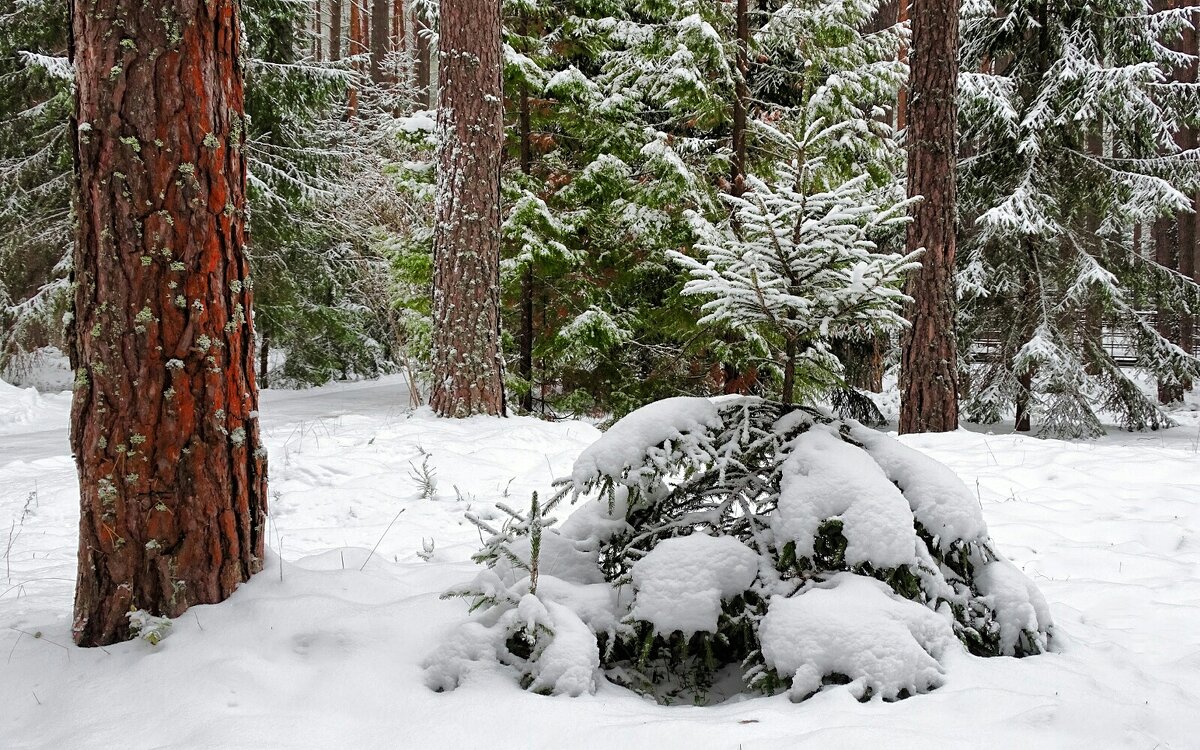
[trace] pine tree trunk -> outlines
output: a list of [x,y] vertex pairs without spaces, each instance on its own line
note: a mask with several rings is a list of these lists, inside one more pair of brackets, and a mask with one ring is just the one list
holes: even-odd
[[[909,87],[901,87],[898,92],[897,99],[896,119],[895,126],[896,130],[904,130],[907,124]],[[896,0],[896,23],[903,23],[909,20],[909,0]],[[909,49],[902,44],[899,51],[899,57],[901,61],[908,61]],[[925,33],[939,34],[939,30],[936,26],[932,29],[928,29]],[[921,13],[930,13],[934,10],[922,7]],[[953,34],[957,45],[957,30]],[[913,43],[917,43],[914,34]],[[912,79],[910,74],[910,88]],[[957,11],[954,17],[957,18]],[[939,4],[943,1],[938,0]]]
[[958,64],[958,3],[954,0],[931,0],[916,5],[912,20],[912,42],[908,142],[908,195],[925,197],[912,211],[914,220],[907,229],[907,247],[910,252],[923,247],[922,268],[909,279],[905,292],[914,299],[907,312],[911,326],[903,335],[901,358],[901,403],[899,433],[952,431],[958,427],[958,382],[955,322],[955,223],[956,95]]
[[749,67],[748,53],[749,45],[749,33],[748,0],[736,0],[736,41],[737,45],[736,62],[737,68],[732,117],[732,137],[731,192],[739,197],[745,189],[747,111],[749,99],[748,79]]
[[1030,408],[1033,374],[1031,370],[1018,376],[1018,380],[1021,390],[1016,399],[1015,432],[1031,432],[1031,412]]
[[396,52],[404,52],[407,48],[405,17],[406,12],[404,0],[393,0],[392,11],[392,20],[391,49]]
[[[1180,271],[1180,217],[1174,218],[1161,218],[1155,221],[1152,231],[1156,262],[1169,269]],[[1179,313],[1160,303],[1156,313],[1156,331],[1169,341],[1176,342],[1180,339]],[[1182,402],[1184,394],[1183,384],[1176,382],[1158,381],[1157,396],[1161,404],[1172,404]]]
[[131,0],[73,0],[72,51],[78,97],[72,131],[77,173],[77,224],[74,255],[75,291],[71,359],[77,373],[71,420],[71,441],[80,478],[81,518],[73,637],[81,645],[102,645],[128,639],[131,607],[175,618],[193,604],[221,602],[262,566],[267,496],[265,450],[259,438],[250,288],[244,236],[246,163],[239,16],[236,0],[177,0],[148,4]]
[[433,378],[431,405],[440,416],[464,417],[476,414],[503,415],[504,404],[499,327],[500,168],[503,143],[503,105],[501,79],[500,11],[499,0],[442,0],[439,47],[437,220],[434,233]]
[[323,60],[323,5],[321,0],[316,0],[314,7],[313,42],[313,56],[315,60],[319,61]]
[[433,93],[431,89],[432,74],[431,44],[428,34],[428,25],[423,12],[418,8],[414,13],[415,61],[415,73],[418,105],[426,110],[431,109],[433,102]]
[[[348,20],[349,32],[348,55],[352,58],[357,55],[362,54],[365,49],[365,36],[363,32],[361,3],[366,0],[349,0],[349,16]],[[351,116],[357,115],[358,105],[359,96],[358,87],[352,82],[348,96],[348,109]],[[356,72],[361,70],[360,64],[356,62],[351,64]]]
[[330,60],[336,61],[341,59],[342,34],[342,19],[343,11],[342,0],[330,0],[330,24],[329,47],[329,56]]
[[372,0],[370,24],[371,78],[376,84],[381,83],[389,79],[386,63],[386,59],[389,47],[390,27],[389,15],[391,0]]
[[786,342],[785,346],[784,361],[784,374],[781,398],[782,403],[786,405],[790,405],[794,403],[795,390],[795,366],[797,354],[797,347],[795,342],[789,338]]
[[[521,324],[519,346],[519,375],[527,385],[527,390],[522,394],[520,406],[524,412],[531,413],[533,402],[533,370],[534,316],[533,301],[535,293],[535,283],[531,259],[524,269],[521,282],[520,293]],[[522,82],[519,93],[520,166],[523,173],[529,176],[532,166],[531,125],[531,117],[529,95],[527,85]]]
[[269,388],[269,364],[270,338],[265,332],[262,336],[262,341],[258,353],[259,362],[258,369],[258,383],[261,388]]

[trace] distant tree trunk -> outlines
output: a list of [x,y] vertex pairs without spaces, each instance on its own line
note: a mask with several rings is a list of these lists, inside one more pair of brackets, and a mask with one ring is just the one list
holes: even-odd
[[795,341],[790,338],[788,338],[785,344],[784,361],[784,371],[781,398],[782,403],[786,405],[790,405],[794,403],[795,393],[795,366],[797,354],[797,346]]
[[[352,58],[365,52],[365,36],[362,18],[363,14],[361,4],[364,0],[349,0],[349,34],[348,55]],[[357,84],[351,83],[348,99],[348,108],[351,116],[357,115],[359,95]],[[361,65],[357,61],[351,66],[357,71],[361,71]]]
[[264,332],[258,354],[259,359],[258,374],[258,382],[261,388],[269,388],[269,365],[270,337]]
[[[527,385],[527,390],[522,394],[520,406],[527,413],[531,413],[533,404],[533,372],[534,312],[535,280],[531,260],[523,270],[520,291],[521,324],[519,342],[519,375]],[[519,92],[520,166],[523,173],[529,176],[532,166],[531,127],[531,116],[528,86],[522,81]]]
[[77,374],[71,418],[71,442],[80,478],[81,510],[73,637],[80,646],[105,645],[131,636],[127,615],[132,608],[176,618],[193,604],[221,602],[262,566],[267,498],[265,449],[259,438],[249,275],[244,239],[246,164],[239,11],[236,0],[176,0],[149,4],[132,0],[73,0],[71,57],[76,71],[77,104],[71,123],[76,171],[75,291],[71,359]]
[[342,0],[330,0],[330,24],[329,47],[329,56],[330,60],[336,61],[341,59],[342,35],[342,19],[343,11]]
[[908,143],[908,195],[925,197],[913,210],[913,221],[907,229],[907,247],[910,252],[925,247],[921,269],[910,277],[906,291],[914,300],[907,311],[911,327],[904,332],[901,355],[901,405],[899,427],[901,433],[951,431],[958,427],[958,382],[955,322],[955,223],[956,95],[958,64],[958,3],[954,0],[929,0],[916,6],[912,21],[912,41]]
[[503,93],[501,83],[500,0],[442,0],[439,44],[438,149],[437,201],[434,240],[434,301],[433,387],[430,406],[441,416],[452,417],[504,413],[503,376],[499,334],[500,168],[503,144]]
[[1031,432],[1031,409],[1030,409],[1032,390],[1033,372],[1029,371],[1018,376],[1018,380],[1021,390],[1016,399],[1015,423],[1014,427],[1016,432]]
[[736,59],[737,73],[733,103],[732,128],[731,193],[740,196],[745,189],[747,113],[749,100],[748,80],[749,68],[748,50],[749,46],[749,33],[748,0],[736,0],[736,36],[737,48]]
[[[1156,262],[1169,269],[1180,271],[1181,247],[1181,217],[1159,218],[1155,221],[1152,231]],[[1179,312],[1166,305],[1160,304],[1156,312],[1156,329],[1160,335],[1173,342],[1178,342],[1181,337]],[[1172,404],[1182,402],[1184,394],[1183,383],[1159,381],[1157,387],[1158,400],[1164,404]]]
[[417,6],[414,11],[415,62],[414,62],[418,105],[427,110],[432,107],[433,101],[431,86],[432,77],[431,73],[432,65],[430,40],[428,34],[429,27],[422,8]]
[[[908,88],[902,86],[897,93],[896,130],[902,130],[906,127],[908,110]],[[909,20],[909,0],[896,0],[896,23],[903,23]],[[908,61],[909,49],[902,44],[899,51],[899,57],[901,61]],[[926,30],[926,34],[932,33],[936,35],[940,31],[936,28]],[[926,14],[931,11],[922,7],[921,12]],[[957,44],[957,31],[954,31],[955,44]],[[955,53],[955,63],[957,66],[957,53]],[[954,17],[957,18],[957,11]]]
[[407,49],[405,17],[406,12],[404,0],[393,0],[392,11],[392,16],[391,49],[396,52],[402,52]]
[[376,84],[381,83],[389,79],[389,74],[386,63],[389,46],[390,30],[389,13],[392,0],[372,0],[370,23],[371,77]]

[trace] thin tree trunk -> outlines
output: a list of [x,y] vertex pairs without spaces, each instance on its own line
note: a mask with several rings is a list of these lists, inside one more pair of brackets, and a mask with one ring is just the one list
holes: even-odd
[[259,359],[258,374],[258,382],[261,388],[269,388],[269,365],[270,337],[264,332],[258,354]]
[[[1152,231],[1156,262],[1169,269],[1180,271],[1180,230],[1181,222],[1179,218],[1161,218],[1155,221]],[[1174,342],[1179,341],[1180,337],[1179,313],[1160,303],[1156,312],[1156,329],[1160,335]],[[1167,382],[1159,380],[1157,387],[1158,400],[1163,404],[1172,404],[1182,402],[1184,394],[1183,384],[1178,382]]]
[[378,84],[390,79],[386,63],[390,36],[389,13],[392,0],[372,0],[370,23],[371,75],[373,81]]
[[342,35],[342,19],[343,11],[342,0],[330,0],[330,24],[329,47],[329,56],[330,60],[336,61],[341,59]]
[[1030,408],[1033,374],[1031,370],[1018,376],[1018,380],[1021,390],[1016,399],[1015,432],[1031,432],[1031,412]]
[[392,11],[391,49],[395,52],[404,52],[407,48],[405,17],[406,10],[404,0],[393,0]]
[[794,403],[795,381],[795,366],[797,354],[797,347],[795,342],[790,337],[786,342],[785,346],[784,363],[784,374],[781,398],[783,404],[790,405]]
[[958,64],[958,3],[954,0],[930,0],[917,5],[912,20],[913,49],[911,59],[908,147],[908,195],[925,197],[912,211],[914,220],[907,229],[907,250],[925,248],[921,269],[910,277],[905,291],[913,299],[908,316],[911,326],[903,335],[901,358],[901,405],[899,427],[901,433],[951,431],[958,427],[958,377],[955,323],[955,223],[956,95]]
[[314,11],[313,50],[313,55],[315,60],[319,61],[323,60],[323,11],[322,0],[315,0]]
[[731,192],[739,197],[745,189],[747,111],[749,99],[748,79],[749,67],[748,53],[749,45],[749,33],[748,0],[736,0],[736,37],[737,47],[736,60],[737,72],[733,105],[732,124]]
[[[528,386],[521,398],[521,408],[527,413],[532,412],[533,398],[533,354],[534,336],[534,308],[535,282],[531,258],[523,272],[520,290],[521,324],[519,346],[519,375]],[[522,172],[527,175],[531,174],[532,162],[530,107],[528,87],[523,81],[520,86],[519,128],[520,132],[520,167]]]
[[433,93],[431,89],[431,71],[432,67],[431,50],[431,45],[428,33],[429,28],[423,11],[418,7],[414,12],[415,60],[415,73],[418,105],[426,110],[431,109],[433,102]]
[[71,442],[79,473],[81,497],[80,532],[73,637],[81,645],[104,645],[129,638],[131,608],[175,618],[193,604],[221,602],[262,566],[267,498],[265,449],[259,438],[249,275],[245,252],[245,136],[239,14],[237,0],[177,0],[147,4],[133,0],[72,0],[72,53],[78,96],[71,127],[76,169],[75,304],[70,350],[77,377],[71,417]]
[[[365,52],[365,36],[363,27],[361,2],[366,0],[349,0],[349,36],[348,55],[352,58]],[[351,116],[357,115],[359,95],[357,84],[352,83],[349,92],[348,108]],[[361,65],[357,61],[353,65],[354,70],[361,72]]]
[[[908,87],[901,87],[898,92],[895,128],[902,131],[907,125],[908,105]],[[896,13],[897,23],[903,23],[909,20],[909,0],[897,0]],[[908,61],[909,51],[907,47],[902,44],[899,53],[900,61]],[[934,29],[925,29],[926,34],[938,34],[939,30],[935,27]],[[921,13],[933,12],[929,9],[922,8]],[[954,34],[956,45],[958,35],[956,30]],[[916,43],[915,33],[912,40]],[[910,87],[912,80],[910,76]],[[954,17],[957,19],[957,12]]]
[[438,123],[439,134],[436,215],[434,238],[434,322],[432,407],[440,416],[451,417],[504,413],[503,370],[499,336],[500,170],[503,146],[503,104],[501,78],[500,8],[498,0],[442,0],[440,17]]

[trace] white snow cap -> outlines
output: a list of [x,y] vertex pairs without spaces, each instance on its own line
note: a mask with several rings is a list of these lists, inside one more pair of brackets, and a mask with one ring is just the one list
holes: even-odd
[[822,585],[790,598],[773,597],[759,630],[765,664],[793,682],[789,697],[798,702],[821,688],[823,678],[836,673],[851,678],[850,689],[856,697],[862,697],[867,689],[887,700],[896,699],[903,690],[916,694],[941,685],[943,672],[938,659],[948,648],[960,647],[946,618],[917,603],[897,597],[880,581],[850,573],[839,573]]
[[910,506],[917,521],[931,534],[938,538],[938,547],[945,549],[956,540],[972,541],[986,539],[987,531],[979,502],[953,470],[924,454],[882,433],[851,422],[850,437],[863,445],[891,482],[897,485]]
[[703,432],[707,429],[720,427],[721,422],[716,405],[705,397],[676,397],[657,401],[636,410],[618,421],[594,443],[582,452],[573,467],[572,478],[577,490],[602,475],[618,477],[628,468],[642,464],[650,449],[666,441],[683,439],[685,435]]
[[911,510],[905,499],[872,458],[860,448],[844,441],[827,426],[815,426],[792,441],[792,449],[782,468],[778,509],[771,522],[778,540],[794,540],[797,555],[811,557],[814,553],[814,538],[821,524],[831,517],[843,522],[842,532],[847,541],[846,562],[851,565],[867,562],[879,567],[894,567],[915,561],[917,539]]
[[698,532],[687,536],[662,540],[645,557],[633,564],[632,577],[636,591],[632,613],[633,619],[651,622],[657,632],[665,634],[678,630],[689,636],[699,631],[716,632],[722,601],[747,591],[758,574],[759,554],[733,537],[713,537]]
[[1017,641],[1024,630],[1034,634],[1047,631],[1052,624],[1049,608],[1042,594],[1034,583],[1019,569],[1008,560],[1000,559],[986,565],[976,573],[975,583],[981,594],[988,598],[988,602],[996,614],[996,621],[1000,624],[1001,654],[1014,655]]
[[532,594],[525,594],[517,609],[519,619],[525,620],[530,631],[537,625],[544,625],[552,634],[548,643],[530,662],[532,681],[530,690],[574,697],[595,692],[598,682],[600,664],[597,640],[591,629],[570,608],[554,602],[543,602]]

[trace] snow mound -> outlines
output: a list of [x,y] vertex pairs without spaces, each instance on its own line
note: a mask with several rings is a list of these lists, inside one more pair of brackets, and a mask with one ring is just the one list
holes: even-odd
[[777,539],[795,541],[797,555],[812,557],[818,528],[828,519],[837,519],[843,523],[842,533],[847,541],[845,560],[850,565],[869,562],[878,567],[892,567],[914,562],[917,542],[912,511],[899,490],[892,484],[876,462],[867,453],[830,432],[828,427],[820,426],[808,430],[793,441],[791,454],[783,464],[778,509],[772,520]]
[[903,444],[889,436],[855,423],[850,427],[850,437],[863,446],[891,482],[898,486],[917,520],[927,532],[935,537],[940,548],[947,549],[954,541],[963,540],[972,541],[986,539],[987,529],[979,502],[952,469],[920,452]]
[[[499,669],[501,665],[515,667],[524,675],[523,683],[530,690],[544,694],[578,696],[595,692],[600,678],[600,657],[596,638],[591,628],[569,607],[527,592],[515,606],[506,610],[497,618],[487,614],[457,627],[424,663],[424,682],[430,689],[440,692],[456,689],[474,674]],[[529,644],[528,655],[517,658],[507,646],[517,638]]]
[[716,404],[706,398],[696,397],[675,397],[655,402],[626,415],[605,432],[602,437],[582,452],[574,464],[572,479],[576,488],[580,489],[600,476],[619,477],[628,469],[641,466],[650,452],[661,444],[683,439],[685,435],[703,434],[708,428],[720,427],[721,421]]
[[1044,651],[1047,645],[1044,633],[1051,627],[1052,621],[1048,605],[1036,585],[1019,569],[1009,561],[1001,559],[988,564],[976,573],[975,584],[996,614],[996,620],[1000,627],[1000,652],[1010,655],[1018,653],[1018,642],[1023,637],[1030,638],[1037,647],[1036,651]]
[[860,699],[872,694],[889,701],[911,694],[925,692],[941,685],[943,671],[938,659],[945,650],[959,646],[948,620],[922,605],[894,596],[882,582],[848,572],[831,577],[827,583],[789,598],[774,597],[759,629],[764,662],[782,677],[791,677],[790,697],[798,702],[820,689],[826,677],[849,677],[851,692]]
[[71,397],[71,393],[49,394],[42,395],[35,387],[21,388],[0,379],[0,434],[8,434],[28,431],[40,424],[54,425],[64,420],[69,412]]
[[595,693],[598,682],[600,664],[598,647],[594,633],[570,608],[554,602],[543,602],[529,593],[522,600],[517,611],[526,621],[527,631],[541,625],[549,631],[550,637],[539,641],[543,646],[531,655],[529,673],[532,679],[529,689],[535,692],[574,696]]
[[689,636],[699,631],[716,632],[722,602],[749,589],[757,575],[759,554],[738,540],[730,537],[713,537],[698,532],[688,536],[665,539],[657,544],[651,552],[634,564],[631,577],[636,591],[632,613],[633,619],[651,622],[657,631],[666,634],[678,630]]

